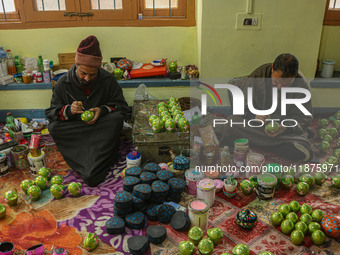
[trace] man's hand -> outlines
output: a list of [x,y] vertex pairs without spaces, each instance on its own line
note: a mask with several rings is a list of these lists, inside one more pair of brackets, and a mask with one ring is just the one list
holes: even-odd
[[255,119],[262,120],[264,123],[265,121],[265,120],[270,118],[270,115],[257,115],[256,114]]
[[83,113],[82,106],[83,108],[83,103],[80,101],[74,101],[71,106],[71,113],[74,114],[81,114]]
[[265,128],[265,132],[269,137],[273,138],[283,133],[286,129],[285,127],[280,125],[279,127],[279,131],[275,133],[271,133],[273,134],[267,132]]
[[101,113],[101,109],[98,107],[94,107],[96,108],[92,108],[88,110],[94,112],[94,118],[90,121],[85,123],[92,125],[96,123],[95,122],[99,119]]

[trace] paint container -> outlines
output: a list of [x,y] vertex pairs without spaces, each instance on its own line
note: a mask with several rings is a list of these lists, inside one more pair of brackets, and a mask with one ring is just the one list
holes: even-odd
[[320,76],[324,78],[332,78],[333,76],[334,71],[334,67],[336,63],[336,62],[332,60],[327,60],[323,61],[323,63],[322,68]]
[[141,156],[139,152],[135,151],[132,151],[128,153],[126,157],[126,161],[127,167],[128,168],[136,166],[136,167],[140,167],[141,163]]
[[36,148],[40,148],[40,144],[41,136],[36,134],[33,134],[32,133],[29,147],[30,149],[33,148],[31,149]]
[[4,242],[0,243],[0,255],[10,255],[14,254],[15,248],[13,243],[11,242]]
[[0,151],[0,153],[2,153],[6,154],[8,162],[7,160],[7,163],[9,168],[13,167],[14,166],[14,162],[13,157],[11,153],[11,148],[10,148]]
[[41,155],[37,157],[32,156],[30,152],[27,157],[29,162],[31,172],[33,175],[37,175],[40,168],[44,167],[46,166],[45,159],[45,155],[44,151],[41,151]]
[[280,164],[276,163],[269,163],[265,165],[266,167],[266,173],[270,173],[274,175],[276,177],[277,181],[275,189],[278,190],[281,181],[282,171],[282,166]]
[[20,169],[26,169],[29,167],[29,163],[27,158],[28,152],[28,147],[25,145],[18,145],[14,147],[13,147],[11,151],[13,158],[15,168]]
[[234,164],[235,162],[236,166],[243,165],[246,163],[246,158],[249,152],[249,148],[248,139],[242,138],[234,141]]
[[187,193],[191,195],[196,196],[197,194],[197,181],[204,179],[205,175],[203,172],[196,171],[195,169],[191,168],[192,169],[188,169],[185,173],[185,177],[187,186]]
[[216,187],[216,193],[217,193],[221,192],[224,186],[224,182],[222,180],[218,179],[214,179],[214,180]]
[[27,255],[43,255],[44,253],[44,246],[43,244],[39,244],[34,246],[33,246],[27,249],[26,252]]
[[199,180],[197,183],[197,198],[205,200],[209,205],[211,207],[213,206],[215,198],[215,194],[216,186],[214,180],[206,178],[206,179]]
[[0,153],[0,176],[6,175],[9,171],[8,162],[7,155],[4,153]]
[[188,210],[189,211],[188,215],[191,222],[191,227],[197,226],[201,228],[204,232],[207,228],[208,224],[208,219],[210,206],[209,205],[205,200],[199,199],[193,199],[190,203],[189,201]]
[[256,188],[256,192],[259,199],[264,200],[268,200],[273,198],[274,196],[275,191],[275,187],[277,183],[277,179],[273,174],[265,173],[258,176],[258,185]]

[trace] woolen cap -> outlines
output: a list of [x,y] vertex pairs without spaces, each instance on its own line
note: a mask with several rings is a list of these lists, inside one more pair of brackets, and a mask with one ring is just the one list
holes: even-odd
[[75,62],[77,64],[94,67],[100,67],[102,63],[102,56],[100,48],[99,42],[95,36],[91,35],[83,40],[81,42],[79,45],[76,53]]

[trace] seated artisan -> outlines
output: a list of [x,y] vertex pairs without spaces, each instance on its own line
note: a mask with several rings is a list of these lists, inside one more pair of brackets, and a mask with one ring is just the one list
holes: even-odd
[[[243,138],[247,138],[251,147],[263,147],[283,157],[293,160],[300,160],[307,161],[311,159],[313,154],[309,140],[307,129],[312,120],[312,115],[305,115],[295,104],[287,104],[287,112],[284,117],[281,113],[281,89],[285,87],[309,89],[308,82],[299,70],[299,63],[296,57],[290,54],[281,54],[275,59],[274,63],[264,64],[251,73],[246,79],[242,79],[239,84],[235,84],[242,90],[245,97],[245,116],[233,115],[228,118],[228,125],[225,125],[222,133],[220,139],[222,145],[228,145],[232,147],[234,139]],[[294,127],[285,127],[281,124],[278,132],[271,134],[266,132],[265,128],[256,128],[246,125],[237,125],[229,126],[231,121],[239,123],[245,119],[248,120],[253,119],[262,120],[264,123],[266,119],[278,119],[280,124],[283,119],[293,119],[298,124]],[[278,90],[277,97],[278,102],[276,110],[270,115],[261,116],[251,113],[247,104],[247,88],[252,86],[253,92],[253,105],[256,110],[266,110],[271,108],[273,100],[273,93],[272,91],[275,86]],[[306,97],[303,93],[288,93],[287,98],[294,99]],[[303,105],[308,112],[312,113],[312,108],[311,99]]]
[[[90,186],[95,186],[104,181],[107,173],[112,165],[118,158],[118,152],[120,140],[120,134],[122,129],[124,117],[128,109],[128,106],[124,98],[123,93],[114,76],[101,68],[102,56],[98,41],[95,36],[89,36],[81,42],[77,50],[75,60],[75,65],[63,76],[57,82],[53,93],[50,107],[45,111],[46,117],[50,120],[49,131],[57,146],[67,163],[70,167],[81,175],[85,183]],[[88,122],[81,121],[81,115],[85,109],[94,112],[94,118]]]

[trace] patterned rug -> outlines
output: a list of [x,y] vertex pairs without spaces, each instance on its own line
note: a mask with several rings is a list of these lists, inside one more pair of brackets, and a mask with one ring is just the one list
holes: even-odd
[[[42,140],[42,144],[45,145],[46,161],[47,167],[51,168],[55,174],[63,175],[65,184],[75,181],[82,183],[82,195],[75,198],[70,196],[67,191],[63,199],[57,200],[53,199],[48,189],[44,191],[40,200],[32,203],[19,187],[21,180],[35,178],[26,170],[19,170],[12,168],[9,174],[0,178],[0,203],[5,204],[4,193],[9,190],[16,190],[19,196],[19,201],[16,207],[11,208],[6,205],[7,215],[5,219],[0,221],[0,241],[12,241],[19,252],[39,243],[44,243],[47,253],[54,247],[61,247],[67,249],[70,254],[89,254],[83,249],[82,241],[88,232],[97,233],[101,241],[99,247],[90,254],[130,254],[127,245],[127,239],[134,235],[145,235],[146,227],[141,231],[126,229],[126,233],[119,235],[107,235],[105,229],[105,223],[113,214],[113,203],[116,192],[122,189],[122,179],[120,173],[125,167],[125,155],[132,149],[132,143],[121,141],[120,149],[121,157],[119,163],[111,168],[105,182],[94,188],[86,186],[76,172],[69,169],[53,142],[50,136],[46,135]],[[289,236],[282,233],[279,227],[273,227],[270,223],[270,215],[283,203],[288,203],[293,200],[309,204],[315,209],[320,209],[325,213],[340,213],[340,190],[336,190],[330,187],[330,181],[326,181],[321,187],[314,186],[306,197],[298,196],[295,190],[295,186],[289,191],[279,190],[272,201],[262,201],[257,199],[255,194],[246,197],[239,191],[234,198],[228,199],[222,193],[218,193],[214,205],[211,210],[208,223],[209,227],[220,227],[225,234],[221,243],[215,247],[213,254],[220,254],[224,252],[230,252],[236,244],[243,243],[249,246],[252,254],[259,254],[264,251],[270,251],[277,255],[292,254],[340,254],[340,241],[326,237],[326,243],[320,247],[313,245],[310,235],[307,235],[302,246],[296,246],[291,243]],[[160,245],[152,245],[149,254],[178,254],[178,245],[180,241],[188,240],[187,232],[176,232],[168,225],[164,225],[167,230],[167,239]],[[258,214],[259,222],[255,229],[248,231],[239,228],[235,222],[235,216],[243,208],[249,208]],[[293,163],[267,152],[259,151],[253,148],[253,152],[260,152],[265,154],[266,162],[274,162],[287,165]],[[180,204],[186,206],[193,197],[185,193]],[[320,142],[317,138],[312,141],[315,150]],[[329,155],[319,156],[322,163]],[[156,225],[160,223],[148,221],[148,225]],[[316,132],[316,122],[312,126]]]

